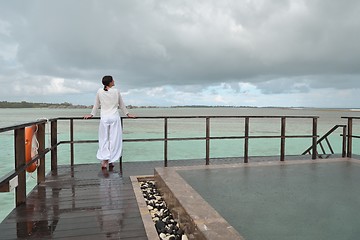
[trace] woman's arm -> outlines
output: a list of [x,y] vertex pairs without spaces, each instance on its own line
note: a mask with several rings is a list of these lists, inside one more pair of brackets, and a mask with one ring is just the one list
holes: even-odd
[[97,92],[95,100],[95,102],[92,109],[91,114],[84,115],[84,119],[88,119],[91,118],[96,115],[96,113],[100,105],[100,102],[98,94],[100,93]]
[[118,91],[118,95],[119,99],[118,98],[119,103],[119,107],[121,110],[127,117],[132,118],[136,118],[136,116],[132,114],[129,113],[121,96],[120,91]]

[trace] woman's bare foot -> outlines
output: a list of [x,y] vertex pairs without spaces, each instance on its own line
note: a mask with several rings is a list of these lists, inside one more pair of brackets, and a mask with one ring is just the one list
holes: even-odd
[[113,163],[109,163],[109,171],[113,171],[114,165]]
[[108,160],[105,160],[101,161],[101,163],[102,169],[106,169],[108,164]]

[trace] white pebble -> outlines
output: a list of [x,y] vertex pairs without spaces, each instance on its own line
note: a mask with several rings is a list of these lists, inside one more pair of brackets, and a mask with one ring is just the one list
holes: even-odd
[[[176,222],[176,226],[180,229],[179,223],[174,220],[172,215],[167,208],[167,204],[161,196],[160,192],[157,191],[156,186],[154,181],[143,182],[141,186],[142,191],[146,203],[153,221],[155,223],[158,221],[166,222],[170,223],[165,225],[165,229],[167,229],[169,233],[160,233],[158,237],[162,240],[167,240],[176,237],[170,233],[174,230],[174,223]],[[182,235],[180,240],[188,240],[187,235]],[[164,218],[162,217],[167,216]]]
[[158,236],[163,240],[167,239],[166,238],[166,234],[162,233]]

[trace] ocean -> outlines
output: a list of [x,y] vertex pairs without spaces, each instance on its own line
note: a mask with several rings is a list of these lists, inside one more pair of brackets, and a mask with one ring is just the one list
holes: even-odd
[[[336,124],[347,124],[346,120],[340,117],[347,116],[360,116],[360,111],[348,109],[276,108],[243,108],[216,107],[212,108],[142,108],[130,109],[130,112],[140,117],[175,116],[319,116],[318,123],[318,135],[322,136]],[[91,109],[0,109],[0,128],[43,119],[49,119],[59,117],[81,117],[89,113]],[[124,119],[124,130],[123,135],[124,139],[145,138],[164,138],[164,121],[160,119]],[[125,142],[123,152],[123,161],[146,161],[163,160],[163,142]],[[168,125],[169,129],[168,137],[205,137],[205,118],[191,118],[189,119],[169,119]],[[183,159],[196,159],[205,158],[205,141],[169,141],[168,148],[168,160]],[[240,138],[230,140],[211,140],[210,147],[210,158],[227,157],[243,157],[243,147],[244,141]],[[14,169],[14,141],[13,132],[0,133],[0,178]],[[211,136],[225,136],[244,135],[244,120],[235,118],[219,118],[211,120]],[[279,155],[280,139],[250,139],[249,148],[249,156],[270,156]],[[280,135],[280,119],[268,119],[250,119],[250,135]],[[74,120],[74,140],[97,140],[98,120]],[[98,163],[96,157],[97,143],[75,145],[75,164],[88,163]],[[288,119],[286,123],[286,135],[312,135],[312,119]],[[286,140],[286,155],[298,155],[311,145],[311,139],[294,138]],[[14,192],[0,194],[0,221],[14,208]],[[70,164],[70,158],[69,145],[59,145],[58,154],[58,164]],[[69,140],[69,121],[61,120],[58,124],[58,140]],[[330,141],[336,153],[341,153],[341,129],[331,136]],[[27,174],[28,188],[28,193],[36,183],[36,174]],[[354,133],[360,132],[360,124],[354,123]],[[46,147],[50,146],[50,138],[48,133],[45,140]],[[357,154],[355,139],[353,153]],[[50,124],[46,125],[46,133],[49,132]],[[46,170],[49,170],[49,163]],[[47,161],[51,160],[47,156]]]

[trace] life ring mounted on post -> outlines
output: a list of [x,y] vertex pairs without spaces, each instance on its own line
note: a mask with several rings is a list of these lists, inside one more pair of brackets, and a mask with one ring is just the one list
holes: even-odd
[[[36,135],[38,127],[37,125],[31,125],[33,126],[26,127],[25,130],[25,157],[26,163],[30,162],[38,153],[38,148],[39,144],[37,140]],[[33,163],[26,168],[26,171],[30,173],[34,172],[38,166],[38,161],[37,161]]]

